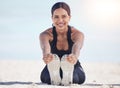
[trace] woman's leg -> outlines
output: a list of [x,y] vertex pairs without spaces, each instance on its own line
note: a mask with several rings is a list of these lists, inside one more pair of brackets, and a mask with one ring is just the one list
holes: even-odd
[[51,82],[49,72],[47,68],[47,65],[46,65],[42,72],[41,71],[41,75],[40,78],[43,83],[51,84]]
[[44,83],[56,85],[59,85],[61,81],[60,74],[59,69],[60,71],[60,61],[59,57],[55,54],[54,53],[54,57],[52,61],[46,65],[41,74],[41,81]]
[[[79,66],[78,65],[74,67],[74,72],[73,72],[73,83],[81,84],[84,83],[85,80],[85,74],[82,68],[80,65]],[[46,65],[42,72],[41,72],[41,76],[40,77],[41,80],[43,83],[51,84],[51,79],[50,78],[49,72]],[[61,76],[63,76],[62,71],[60,71]],[[61,78],[62,78],[62,77]]]
[[73,74],[73,83],[81,84],[84,83],[85,79],[85,74],[81,66],[75,66]]

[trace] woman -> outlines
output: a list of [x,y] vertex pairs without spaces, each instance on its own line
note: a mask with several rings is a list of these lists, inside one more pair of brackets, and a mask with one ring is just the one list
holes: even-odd
[[79,31],[73,27],[69,26],[69,22],[71,17],[70,9],[68,5],[66,3],[62,2],[58,2],[54,4],[51,10],[53,25],[53,27],[49,28],[40,34],[40,40],[41,46],[43,53],[43,59],[46,65],[42,72],[41,73],[41,77],[40,77],[42,82],[44,83],[56,85],[68,85],[73,83],[77,84],[81,84],[84,83],[85,79],[85,74],[78,60],[79,55],[80,53],[80,49],[82,48],[84,36],[82,32]]

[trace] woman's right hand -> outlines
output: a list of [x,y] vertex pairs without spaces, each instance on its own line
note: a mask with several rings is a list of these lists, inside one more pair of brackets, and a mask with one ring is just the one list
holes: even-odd
[[54,55],[50,53],[48,54],[47,54],[43,56],[43,61],[44,59],[45,64],[47,64],[53,60],[54,56]]

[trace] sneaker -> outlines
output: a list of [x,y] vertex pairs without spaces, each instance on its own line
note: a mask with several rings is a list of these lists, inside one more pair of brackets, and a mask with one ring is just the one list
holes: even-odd
[[54,59],[49,63],[47,65],[50,76],[51,80],[51,84],[54,85],[59,85],[61,83],[61,79],[59,71],[60,67],[60,61],[59,57],[55,54],[54,55]]
[[73,75],[74,65],[68,62],[66,58],[67,56],[68,55],[64,55],[61,59],[61,68],[63,72],[63,77],[61,83],[63,85],[68,85],[73,83]]

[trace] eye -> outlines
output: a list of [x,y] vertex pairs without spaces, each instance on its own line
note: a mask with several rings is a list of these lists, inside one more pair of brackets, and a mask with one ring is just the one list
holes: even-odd
[[66,15],[63,15],[62,18],[66,18]]
[[54,16],[54,18],[60,18],[58,16]]

